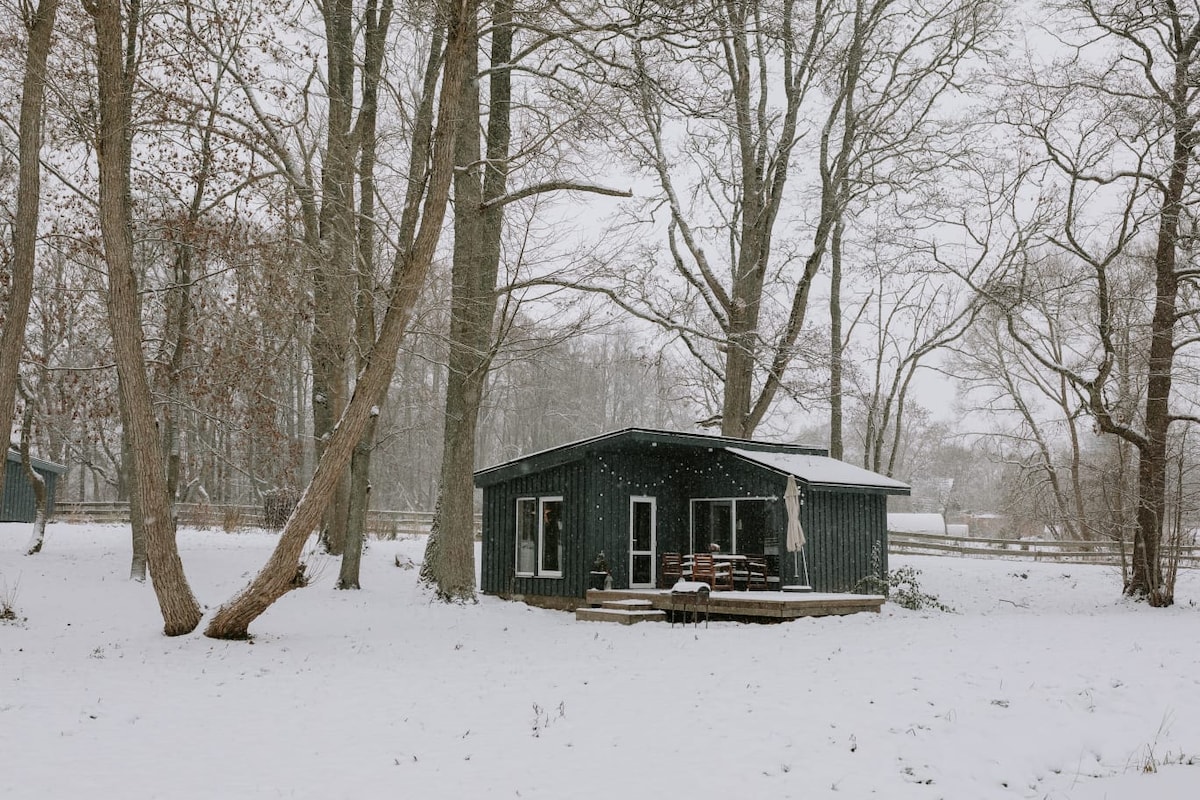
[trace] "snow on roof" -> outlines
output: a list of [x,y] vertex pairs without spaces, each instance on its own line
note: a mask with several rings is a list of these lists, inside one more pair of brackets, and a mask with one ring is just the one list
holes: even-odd
[[889,532],[902,533],[928,533],[945,535],[948,531],[948,527],[942,515],[938,513],[887,513],[887,528]]
[[750,451],[727,446],[728,452],[782,473],[791,475],[810,484],[883,489],[891,493],[909,494],[910,487],[905,483],[829,457],[800,454]]

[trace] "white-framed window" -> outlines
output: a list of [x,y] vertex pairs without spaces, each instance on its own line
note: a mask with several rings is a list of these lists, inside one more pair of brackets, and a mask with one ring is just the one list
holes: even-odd
[[539,516],[541,524],[539,534],[539,576],[561,578],[563,574],[563,540],[564,526],[562,497],[546,497],[539,500],[541,512]]
[[538,517],[537,498],[521,498],[516,501],[516,575],[530,577],[536,575],[537,552],[538,548]]
[[739,498],[699,498],[691,500],[691,533],[694,552],[708,551],[714,543],[720,552],[761,554],[765,552],[768,546],[774,543],[775,535],[771,529],[770,498],[760,497]]
[[520,577],[562,578],[563,574],[564,519],[563,512],[563,498],[559,496],[517,498],[516,506],[516,575]]

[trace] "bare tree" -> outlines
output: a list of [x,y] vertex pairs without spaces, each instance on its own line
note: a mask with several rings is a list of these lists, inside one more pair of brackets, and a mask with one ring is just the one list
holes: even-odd
[[[665,259],[673,276],[617,282],[614,300],[628,311],[672,331],[718,388],[709,424],[732,436],[751,436],[779,397],[814,397],[825,383],[796,377],[790,370],[812,344],[805,339],[814,285],[832,250],[835,274],[831,308],[841,324],[839,298],[848,212],[930,180],[940,152],[929,146],[939,130],[941,97],[959,90],[967,61],[981,52],[998,23],[998,4],[973,2],[927,3],[890,0],[829,0],[808,4],[783,2],[713,2],[693,5],[686,16],[641,19],[629,46],[632,69],[625,79],[633,111],[626,120],[630,157],[653,176],[659,188],[650,212],[665,211]],[[835,324],[829,343],[835,385],[830,396],[835,444],[840,441],[841,332]],[[630,14],[648,14],[641,3]],[[633,270],[627,257],[620,268]]]
[[862,303],[867,310],[865,326],[871,329],[870,344],[861,360],[857,396],[863,408],[865,420],[862,432],[862,463],[865,468],[891,476],[895,474],[913,379],[930,356],[961,338],[970,328],[981,306],[974,296],[964,298],[939,276],[923,275],[893,269],[894,263],[877,264],[876,285]]
[[141,514],[150,573],[164,621],[164,631],[168,636],[188,633],[197,626],[202,614],[184,574],[175,539],[175,526],[166,489],[163,455],[154,413],[142,341],[137,279],[134,274],[130,185],[132,125],[131,101],[136,72],[141,5],[135,0],[126,9],[120,0],[84,0],[84,6],[95,22],[99,123],[96,145],[100,184],[100,221],[108,279],[107,304],[132,462],[134,489],[133,503]]
[[394,269],[389,302],[376,339],[345,410],[331,434],[307,488],[285,526],[275,551],[251,584],[218,611],[204,631],[212,638],[246,638],[249,625],[278,598],[303,584],[303,568],[299,560],[305,543],[317,524],[351,458],[354,449],[371,419],[379,413],[378,408],[395,369],[396,355],[436,248],[448,199],[454,163],[454,136],[462,89],[470,64],[470,21],[478,12],[479,0],[453,0],[445,5],[446,47],[443,66],[440,103],[431,148],[431,164],[418,229],[411,248]]
[[[1061,39],[1073,52],[1070,61],[1055,65],[1052,74],[1014,82],[1012,102],[1006,106],[1006,121],[1043,152],[1046,179],[1062,188],[1061,212],[1056,227],[1045,238],[1047,246],[1086,267],[1093,303],[1092,349],[1070,360],[1060,360],[1040,346],[1031,332],[1039,329],[1037,315],[1025,316],[1028,308],[1012,301],[1021,295],[1037,262],[1033,257],[993,289],[993,297],[1009,309],[1009,333],[1047,369],[1064,377],[1078,391],[1100,430],[1128,442],[1138,453],[1137,527],[1126,594],[1147,598],[1153,606],[1173,603],[1173,587],[1163,580],[1161,545],[1165,521],[1168,448],[1172,426],[1200,421],[1195,415],[1178,411],[1174,390],[1177,362],[1198,340],[1183,333],[1182,325],[1200,312],[1192,301],[1200,274],[1191,252],[1196,180],[1193,149],[1200,129],[1200,95],[1194,77],[1200,66],[1200,3],[1125,4],[1077,0],[1052,6],[1069,24]],[[1116,386],[1118,353],[1114,270],[1124,259],[1135,258],[1143,241],[1151,254],[1142,261],[1153,276],[1154,288],[1147,299],[1149,326],[1145,352],[1145,394],[1131,417]]]
[[[23,79],[18,138],[19,168],[16,217],[13,228],[12,255],[12,279],[3,316],[4,327],[0,337],[0,445],[0,451],[8,453],[15,400],[19,378],[19,369],[34,282],[34,269],[41,201],[41,156],[46,70],[59,2],[55,0],[39,0],[36,6],[31,2],[23,2],[20,9],[28,41]],[[4,474],[0,470],[0,498],[4,493]]]
[[[715,2],[698,4],[681,17],[642,17],[643,8],[631,8],[640,33],[630,44],[633,69],[630,81],[634,111],[628,130],[634,158],[654,173],[669,215],[666,232],[670,263],[688,291],[683,299],[671,292],[673,308],[661,305],[628,308],[677,332],[690,351],[723,386],[719,411],[711,421],[726,435],[748,438],[764,415],[780,385],[781,372],[768,373],[755,395],[755,377],[762,360],[764,293],[770,275],[773,238],[788,183],[796,141],[801,137],[800,115],[829,41],[830,2],[815,2],[807,19],[792,0],[781,2]],[[779,359],[789,363],[804,320],[811,283],[821,259],[817,255],[793,283],[795,291],[790,323],[775,345]],[[669,133],[678,118],[695,119],[677,156]],[[698,170],[699,182],[690,190],[675,166],[681,154]],[[708,319],[680,320],[683,306],[697,303]],[[818,233],[816,250],[823,252],[828,230]],[[777,97],[784,105],[776,109],[770,98]],[[711,242],[705,234],[710,229],[718,233]]]
[[[975,65],[991,56],[1005,14],[1002,2],[912,2],[908,0],[858,0],[848,5],[838,23],[835,53],[839,56],[828,71],[831,99],[817,154],[820,178],[820,225],[828,231],[830,335],[830,454],[841,459],[843,443],[844,345],[850,331],[843,331],[843,284],[861,274],[855,263],[862,259],[857,218],[866,214],[897,217],[889,226],[920,225],[921,209],[981,126],[970,122],[961,108],[982,85]],[[920,253],[924,245],[899,236],[892,244],[890,260]],[[878,232],[868,231],[867,252],[878,250]],[[868,256],[864,268],[879,260]]]
[[[385,0],[380,8],[369,1],[363,13],[364,61],[362,69],[362,106],[354,129],[359,157],[358,173],[360,196],[357,218],[357,287],[355,307],[355,360],[359,372],[365,367],[376,336],[375,309],[375,269],[377,121],[379,109],[379,94],[387,35],[393,12],[392,0]],[[418,221],[415,211],[427,178],[438,68],[442,58],[442,31],[436,26],[425,63],[413,121],[408,178],[393,270],[398,272],[401,259],[413,248]],[[337,586],[341,589],[360,589],[359,571],[371,482],[371,467],[379,412],[371,416],[351,459],[346,536]]]
[[[481,102],[476,63],[463,94],[455,181],[454,236],[449,352],[440,484],[433,522],[420,575],[442,600],[459,601],[474,599],[474,490],[472,476],[475,465],[478,420],[487,377],[508,323],[520,304],[509,297],[498,321],[497,308],[502,289],[496,286],[503,259],[503,239],[509,207],[556,191],[626,196],[630,193],[557,174],[510,189],[510,175],[559,145],[572,127],[561,112],[542,111],[544,127],[518,131],[527,144],[513,154],[513,126],[525,120],[512,108],[523,100],[513,95],[512,74],[516,71],[549,79],[558,60],[550,45],[569,52],[573,45],[560,40],[579,34],[575,21],[535,7],[525,9],[508,0],[496,0],[486,21],[489,57],[486,104]],[[565,84],[565,79],[556,79],[550,85]],[[481,39],[477,21],[474,36]]]

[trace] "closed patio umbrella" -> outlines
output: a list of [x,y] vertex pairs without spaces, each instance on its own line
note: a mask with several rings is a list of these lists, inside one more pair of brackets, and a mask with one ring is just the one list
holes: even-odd
[[789,475],[784,496],[784,500],[787,513],[787,522],[786,545],[787,550],[793,554],[795,577],[798,581],[800,575],[799,562],[804,560],[804,585],[808,584],[807,566],[804,551],[806,539],[800,520],[800,502],[797,484],[793,475]]

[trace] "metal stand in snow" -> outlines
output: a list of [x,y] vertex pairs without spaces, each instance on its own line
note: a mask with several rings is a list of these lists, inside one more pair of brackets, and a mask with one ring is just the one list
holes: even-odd
[[[794,577],[797,583],[792,585],[786,585],[781,587],[781,591],[796,593],[811,592],[812,588],[809,581],[806,558],[803,548],[793,553],[794,559]],[[803,565],[803,583],[800,583],[800,568],[801,562]]]

